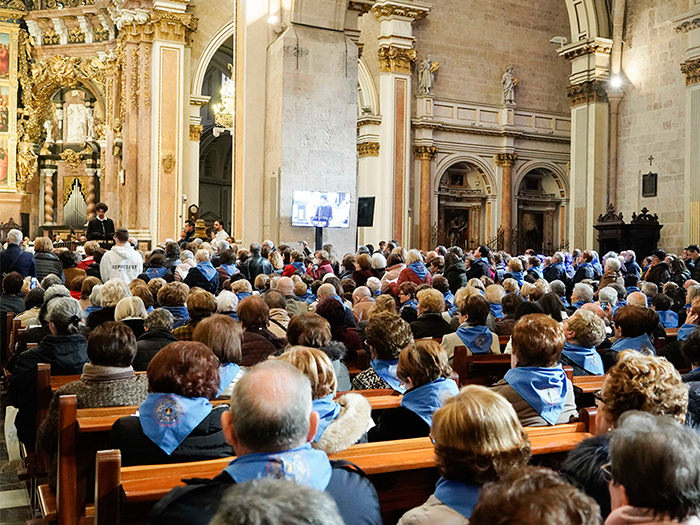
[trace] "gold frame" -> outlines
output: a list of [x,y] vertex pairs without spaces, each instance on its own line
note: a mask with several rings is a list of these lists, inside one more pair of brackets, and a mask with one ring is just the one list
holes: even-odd
[[17,154],[17,106],[18,82],[19,26],[11,23],[4,22],[0,22],[0,34],[7,34],[9,37],[9,49],[10,53],[9,62],[9,78],[5,79],[0,79],[0,88],[4,87],[8,88],[9,93],[8,104],[8,130],[5,132],[0,132],[0,138],[7,140],[8,167],[6,180],[0,183],[0,192],[10,192],[14,193],[18,191],[16,182]]

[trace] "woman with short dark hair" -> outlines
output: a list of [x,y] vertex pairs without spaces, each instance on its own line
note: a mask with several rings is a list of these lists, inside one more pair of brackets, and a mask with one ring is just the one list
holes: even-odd
[[121,418],[114,423],[108,439],[108,448],[121,449],[122,466],[193,461],[233,456],[233,449],[226,443],[221,424],[221,410],[227,410],[225,406],[214,408],[208,400],[216,396],[219,386],[219,361],[212,351],[202,343],[190,341],[178,341],[165,346],[151,361],[148,367],[148,396],[138,410],[138,416],[129,416]]
[[147,283],[152,279],[161,278],[168,282],[174,282],[174,277],[165,255],[159,252],[153,252],[147,261],[145,271],[137,277]]
[[53,251],[53,243],[49,237],[37,237],[34,242],[34,257],[36,264],[36,278],[40,281],[49,274],[53,274],[63,279],[63,265]]
[[247,367],[252,366],[266,359],[271,355],[280,354],[287,345],[287,340],[276,336],[269,330],[269,308],[263,299],[258,296],[249,296],[240,301],[237,310],[237,314],[244,330],[242,345],[242,358],[241,365]]
[[240,379],[245,371],[240,365],[242,358],[241,346],[242,342],[242,330],[240,324],[227,315],[216,314],[204,319],[198,324],[193,333],[193,340],[204,343],[212,350],[219,360],[219,370],[220,378],[219,389],[217,393],[217,397],[230,397],[236,382]]

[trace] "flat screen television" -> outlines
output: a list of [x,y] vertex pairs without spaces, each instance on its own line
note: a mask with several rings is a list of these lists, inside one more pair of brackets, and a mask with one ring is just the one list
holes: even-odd
[[295,190],[293,194],[292,213],[292,226],[305,227],[348,228],[350,220],[351,193],[345,193]]

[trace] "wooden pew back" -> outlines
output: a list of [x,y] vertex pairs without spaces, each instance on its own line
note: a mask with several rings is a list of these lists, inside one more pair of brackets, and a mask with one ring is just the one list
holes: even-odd
[[454,348],[453,365],[454,371],[458,374],[460,386],[464,386],[468,384],[479,384],[488,386],[501,379],[511,367],[511,358],[510,354],[479,354],[469,355],[466,346],[458,346]]

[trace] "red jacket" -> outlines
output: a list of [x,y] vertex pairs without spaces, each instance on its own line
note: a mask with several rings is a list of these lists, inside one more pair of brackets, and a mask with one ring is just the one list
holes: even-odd
[[425,279],[421,280],[418,276],[413,270],[406,266],[400,273],[396,283],[390,283],[391,295],[398,296],[399,287],[402,283],[407,281],[415,283],[417,285],[425,284],[432,285],[432,278],[430,272],[427,272]]
[[333,269],[329,261],[326,260],[321,263],[315,271],[313,270],[313,266],[309,266],[306,273],[311,276],[317,280],[322,280],[323,276],[328,273],[334,274]]

